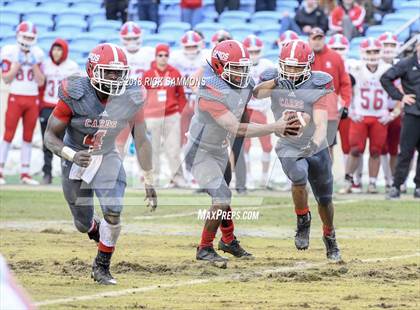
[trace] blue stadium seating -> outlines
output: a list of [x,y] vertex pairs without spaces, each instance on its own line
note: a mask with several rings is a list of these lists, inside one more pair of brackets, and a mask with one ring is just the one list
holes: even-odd
[[92,31],[98,32],[102,31],[107,32],[115,31],[119,31],[121,27],[121,21],[107,20],[103,20],[105,21],[95,21],[91,23],[89,28],[91,32]]
[[13,35],[15,34],[15,26],[13,25],[0,23],[0,38],[1,38]]
[[85,16],[82,14],[75,12],[64,12],[56,16],[56,18],[57,22],[62,21],[78,21],[82,23],[85,21]]
[[356,50],[358,51],[360,47],[360,43],[366,38],[364,37],[355,37],[357,38],[353,38],[350,43],[350,49],[352,50]]
[[276,10],[282,13],[283,11],[294,12],[297,7],[298,9],[299,4],[297,1],[293,0],[286,0],[288,1],[281,0],[277,0],[277,5]]
[[408,17],[404,14],[396,13],[391,13],[393,14],[389,14],[385,15],[382,21],[383,26],[384,25],[386,25],[389,23],[399,23],[403,24],[407,22],[408,21]]
[[279,55],[279,50],[277,49],[272,49],[270,50],[266,50],[268,51],[264,53],[264,58],[266,58],[270,60],[275,63],[279,62],[278,61]]
[[32,21],[36,26],[41,25],[48,25],[51,29],[54,25],[52,16],[50,13],[41,11],[42,10],[32,10],[34,11],[29,11],[25,13],[24,14],[23,19]]
[[52,14],[57,15],[68,10],[69,8],[67,3],[54,1],[55,2],[47,2],[42,4],[36,8],[37,12],[39,10],[44,12]]
[[21,14],[12,10],[4,9],[6,10],[2,10],[0,14],[1,14],[0,23],[5,24],[12,24],[16,25],[20,22],[20,18]]
[[279,12],[273,11],[261,11],[254,13],[251,18],[251,22],[255,24],[262,25],[274,24],[278,23],[281,18],[281,14]]
[[151,21],[146,21],[140,20],[135,22],[141,27],[143,33],[155,33],[157,28],[157,24],[155,22]]
[[106,16],[105,13],[101,12],[99,13],[90,14],[88,18],[90,24],[91,23],[98,21],[104,21],[106,20]]
[[171,37],[165,34],[154,34],[156,35],[151,35],[147,37],[143,40],[143,45],[155,47],[157,44],[164,43],[171,45],[174,45],[177,38]]
[[223,26],[217,23],[200,23],[196,25],[195,29],[201,32],[203,35],[206,41],[209,42],[211,38],[212,35],[217,31],[223,28]]
[[357,47],[357,49],[350,49],[348,53],[347,58],[352,59],[360,59],[360,51]]
[[169,36],[172,36],[176,38],[176,40],[181,36],[187,31],[191,29],[191,25],[189,23],[179,22],[168,22],[166,23],[162,23],[159,27],[159,33],[163,33]]
[[3,37],[1,41],[2,46],[11,44],[15,44],[16,42],[16,35],[10,35],[12,36]]
[[250,13],[241,11],[224,11],[219,17],[219,23],[226,25],[241,23],[246,23],[247,21],[250,17]]
[[173,11],[169,10],[162,13],[159,13],[159,19],[161,23],[174,22],[179,22],[181,19],[180,11],[179,10],[175,10]]
[[213,11],[207,12],[203,17],[202,22],[215,22],[217,20],[218,16],[217,11],[216,13],[213,9]]
[[35,1],[25,0],[14,0],[10,2],[5,7],[5,8],[10,9],[18,9],[22,12],[26,10],[30,10],[36,7],[36,3]]
[[56,31],[68,31],[72,33],[77,33],[85,31],[87,27],[86,22],[82,23],[79,21],[74,22],[67,20],[63,20],[65,21],[61,21],[57,22],[56,27],[55,26]]
[[[101,8],[101,7],[100,3],[94,2],[89,2],[85,1],[83,2],[79,2],[72,5],[73,10],[74,9],[77,9],[84,12],[91,12],[96,11]],[[89,14],[90,13],[86,14],[89,15]]]
[[377,37],[384,32],[389,31],[394,31],[395,29],[390,28],[386,25],[378,25],[376,26],[371,26],[367,29],[365,34],[366,34],[367,37],[372,37],[376,38]]
[[265,25],[261,25],[258,29],[259,30],[258,33],[263,35],[265,34],[271,36],[277,36],[277,38],[280,34],[280,24],[269,24]]
[[228,26],[227,25],[227,30],[230,32],[234,39],[241,41],[247,36],[256,32],[258,30],[257,29],[256,25],[252,24],[240,23],[242,24],[235,24]]

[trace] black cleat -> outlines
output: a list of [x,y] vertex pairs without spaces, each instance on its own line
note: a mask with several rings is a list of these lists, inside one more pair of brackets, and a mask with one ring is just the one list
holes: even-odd
[[220,262],[225,263],[229,260],[228,259],[221,256],[213,249],[215,248],[208,246],[210,247],[205,247],[203,248],[197,247],[196,259],[198,260],[202,260],[212,262]]
[[50,174],[44,174],[43,177],[41,184],[46,185],[52,184],[52,175]]
[[420,186],[418,189],[417,187],[414,191],[414,198],[420,198]]
[[299,215],[297,218],[297,226],[295,238],[295,245],[298,250],[304,250],[308,249],[309,245],[310,230],[311,222],[311,213],[309,212],[305,215]]
[[94,240],[97,243],[99,243],[100,237],[99,229],[100,227],[100,222],[99,218],[95,217],[94,218],[95,223],[96,227],[96,230],[92,232],[89,232],[87,233],[90,240]]
[[341,257],[340,251],[338,247],[335,235],[335,231],[329,236],[323,236],[323,241],[326,247],[326,253],[327,259],[328,259],[334,262],[338,262],[342,260]]
[[398,187],[392,186],[389,191],[386,197],[386,199],[399,199],[400,197],[400,189],[396,188]]
[[240,243],[236,238],[229,244],[225,243],[221,240],[219,241],[218,246],[218,250],[221,250],[225,253],[229,253],[238,258],[243,258],[252,259],[253,255],[242,248],[239,243]]
[[117,283],[116,281],[111,274],[109,269],[109,265],[98,264],[96,258],[93,263],[92,268],[91,278],[93,278],[95,282],[98,282],[99,284],[106,285],[116,285]]

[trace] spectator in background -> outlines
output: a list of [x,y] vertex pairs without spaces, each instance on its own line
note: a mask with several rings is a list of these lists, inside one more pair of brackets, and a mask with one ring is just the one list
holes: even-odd
[[319,6],[323,11],[326,16],[329,16],[330,14],[336,6],[337,5],[336,0],[319,0]]
[[191,27],[195,28],[195,25],[201,22],[203,17],[202,14],[202,0],[181,0],[180,7],[181,5],[181,18],[182,22],[186,22],[191,24]]
[[[58,93],[58,89],[61,81],[71,75],[80,73],[80,69],[77,63],[70,59],[68,59],[68,43],[62,39],[56,39],[51,46],[49,53],[49,57],[42,63],[41,68],[45,76],[45,85],[43,91],[39,117],[41,128],[41,132],[43,139],[47,126],[48,120],[52,112],[59,100]],[[42,182],[44,184],[52,184],[52,165],[53,153],[43,145],[44,163],[42,170],[44,175]]]
[[180,113],[183,109],[186,103],[184,88],[180,82],[181,74],[177,69],[168,64],[169,54],[169,46],[165,44],[160,44],[156,46],[155,55],[155,61],[152,62],[150,70],[146,71],[143,77],[143,84],[147,90],[147,94],[144,113],[147,126],[150,133],[153,152],[154,179],[157,186],[159,185],[160,163],[160,152],[164,152],[168,160],[171,176],[171,182],[174,187],[183,187],[185,183],[182,173],[181,164]]
[[240,4],[240,0],[216,0],[214,1],[215,5],[215,8],[216,12],[220,15],[226,8],[229,10],[239,10]]
[[393,4],[393,0],[373,0],[372,2],[373,8],[374,18],[377,23],[381,22],[384,15],[395,12],[394,11]]
[[338,110],[338,102],[334,103],[334,106],[328,106],[328,120],[327,137],[330,147],[332,156],[332,148],[336,143],[336,134],[340,118],[347,117],[347,112],[351,101],[352,89],[350,77],[345,68],[344,62],[341,55],[327,47],[325,43],[325,35],[322,29],[318,28],[313,28],[309,35],[309,44],[315,54],[314,62],[311,66],[312,70],[321,71],[330,74],[333,78],[334,89],[337,95],[340,96],[343,106],[340,112]]
[[276,9],[276,0],[256,0],[255,3],[255,11],[275,11]]
[[159,0],[139,0],[137,1],[138,5],[138,14],[139,20],[146,20],[155,22],[158,26],[159,22],[158,10],[160,2]]
[[[388,198],[397,199],[400,197],[400,187],[406,180],[408,176],[410,168],[410,163],[412,160],[416,149],[420,153],[420,59],[420,35],[417,36],[416,52],[413,56],[403,59],[383,74],[380,81],[383,87],[391,98],[402,102],[404,106],[404,112],[400,143],[400,149],[395,170],[393,185],[388,194]],[[416,174],[414,180],[416,188],[414,194],[414,198],[420,198],[420,155],[417,160]],[[395,85],[394,81],[400,78],[403,91],[402,93]]]
[[357,4],[354,0],[341,0],[340,3],[331,13],[329,21],[329,26],[330,30],[334,33],[341,33],[345,36],[350,40],[354,37],[362,35],[364,31],[364,25],[366,13],[365,8]]
[[302,5],[297,11],[295,15],[294,19],[289,16],[288,13],[284,14],[281,22],[281,26],[280,33],[283,33],[284,31],[291,30],[301,35],[308,35],[314,27],[318,27],[326,31],[328,30],[328,20],[326,16],[322,10],[318,5],[318,0],[305,0]]
[[127,0],[105,0],[106,18],[109,20],[121,20],[123,24],[127,21],[128,3],[130,2]]

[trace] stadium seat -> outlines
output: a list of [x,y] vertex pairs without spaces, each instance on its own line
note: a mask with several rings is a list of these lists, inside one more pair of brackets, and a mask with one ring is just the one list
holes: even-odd
[[82,23],[85,22],[85,17],[83,14],[71,12],[64,12],[56,16],[56,21],[78,21]]
[[243,23],[244,24],[234,24],[230,26],[227,26],[227,30],[230,32],[234,39],[241,41],[247,36],[256,32],[258,28],[257,29],[256,25]]
[[89,28],[91,32],[92,31],[98,32],[101,31],[107,32],[114,31],[119,31],[121,27],[121,21],[108,20],[105,20],[101,21],[95,21],[91,23]]
[[389,31],[393,31],[396,29],[393,29],[386,25],[378,25],[376,26],[371,26],[367,29],[365,34],[367,38],[368,37],[372,37],[376,38],[377,37],[384,32]]
[[351,50],[355,50],[359,51],[360,45],[360,43],[366,38],[364,37],[356,37],[352,39],[350,43],[350,48]]
[[279,37],[280,33],[280,25],[278,24],[268,24],[266,25],[261,25],[256,29],[258,30],[257,32],[262,35],[266,35]]
[[176,10],[170,11],[169,10],[162,13],[159,13],[159,19],[161,23],[174,22],[178,22],[182,19],[181,18],[180,10]]
[[35,9],[38,10],[42,10],[43,12],[55,15],[57,15],[67,11],[69,9],[68,4],[64,2],[59,2],[56,1],[52,2],[47,2],[42,4]]
[[4,24],[0,23],[0,38],[2,38],[10,36],[15,35],[15,26],[13,25]]
[[78,59],[82,59],[85,58],[87,53],[83,52],[85,51],[80,51],[73,48],[71,46],[69,50],[70,51],[69,55],[70,59],[74,60]]
[[181,36],[187,31],[191,29],[191,25],[189,23],[181,22],[170,22],[166,23],[162,23],[159,27],[159,33],[164,33],[162,34],[173,36],[177,39]]
[[55,29],[56,31],[67,32],[74,34],[86,31],[86,25],[80,24],[62,23],[58,25],[57,25]]
[[347,57],[349,59],[360,59],[360,52],[358,48],[356,49],[353,48],[349,50]]
[[243,0],[241,1],[240,2],[240,10],[243,11],[251,13],[254,13],[255,11],[255,1],[253,0]]
[[154,34],[156,35],[151,35],[146,38],[143,40],[143,44],[144,46],[148,46],[155,47],[157,44],[164,43],[171,45],[174,45],[176,40],[177,39],[164,34]]
[[44,25],[53,28],[54,24],[52,14],[51,14],[47,12],[43,12],[39,10],[35,10],[33,11],[29,11],[23,14],[23,20],[29,20],[33,22],[36,26],[40,25]]
[[106,16],[104,12],[99,12],[101,13],[97,13],[91,14],[89,15],[88,20],[90,24],[94,22],[100,21],[104,21],[106,20]]
[[104,13],[105,15],[105,9],[99,7],[95,8],[83,7],[84,6],[78,7],[72,6],[65,10],[65,12],[70,13],[78,13],[85,16],[88,16],[92,14]]
[[294,0],[286,0],[288,1],[281,0],[277,0],[276,6],[276,10],[281,13],[285,11],[291,12],[295,12],[296,8],[300,7],[299,6],[299,2]]
[[251,22],[255,24],[262,25],[274,24],[278,23],[281,18],[281,14],[279,12],[273,11],[261,11],[254,13],[251,18]]
[[[70,3],[73,3],[73,5],[81,3],[85,3],[88,1],[84,0],[64,0]],[[101,6],[104,1],[102,0],[89,0],[89,3],[94,3],[98,5],[99,6]]]
[[[94,2],[88,1],[90,2],[85,1],[83,2],[78,2],[73,4],[72,7],[73,9],[77,9],[81,11],[85,11],[89,12],[96,11],[101,8],[101,4],[96,2]],[[89,15],[88,13],[87,15]]]
[[135,22],[139,25],[144,33],[155,33],[157,28],[157,24],[155,22],[151,21],[150,21],[139,20]]
[[263,57],[268,59],[273,62],[276,63],[278,62],[279,54],[279,50],[277,49],[269,49],[271,50],[266,50],[268,51],[264,53]]
[[247,21],[250,17],[250,13],[242,11],[223,11],[219,17],[219,23],[221,23],[225,25],[235,24],[242,23],[246,23]]
[[72,40],[72,41],[70,45],[70,49],[74,48],[76,50],[80,51],[84,51],[85,53],[89,53],[92,49],[100,43],[100,40],[96,40],[79,38]]
[[19,24],[21,16],[21,14],[12,10],[5,10],[7,9],[0,11],[1,16],[0,21],[0,23],[5,24],[11,24],[15,25]]
[[37,3],[36,1],[26,0],[12,0],[14,1],[10,1],[5,8],[10,9],[17,9],[21,12],[28,10],[34,9],[36,7]]
[[384,25],[386,25],[389,23],[394,23],[398,22],[402,24],[406,23],[409,19],[409,17],[404,14],[396,13],[392,13],[394,14],[389,14],[385,15],[382,21],[383,26]]
[[202,22],[209,22],[211,23],[216,21],[218,17],[217,11],[216,13],[213,9],[213,11],[207,12],[203,17]]
[[196,25],[195,29],[201,32],[205,38],[206,41],[210,41],[212,35],[217,31],[223,28],[223,25],[221,25],[217,23],[200,23]]

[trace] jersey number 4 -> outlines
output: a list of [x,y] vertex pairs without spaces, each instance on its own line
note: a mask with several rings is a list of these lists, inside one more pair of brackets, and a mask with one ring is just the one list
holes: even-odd
[[98,130],[95,134],[91,135],[87,135],[84,137],[83,144],[89,146],[89,150],[94,151],[100,150],[102,147],[103,142],[103,138],[106,134],[107,130]]
[[362,88],[360,91],[360,95],[362,99],[361,106],[364,109],[369,110],[373,108],[374,110],[378,110],[382,109],[383,103],[383,90],[381,89],[376,89],[373,94],[373,96],[371,96],[372,92],[369,88]]

